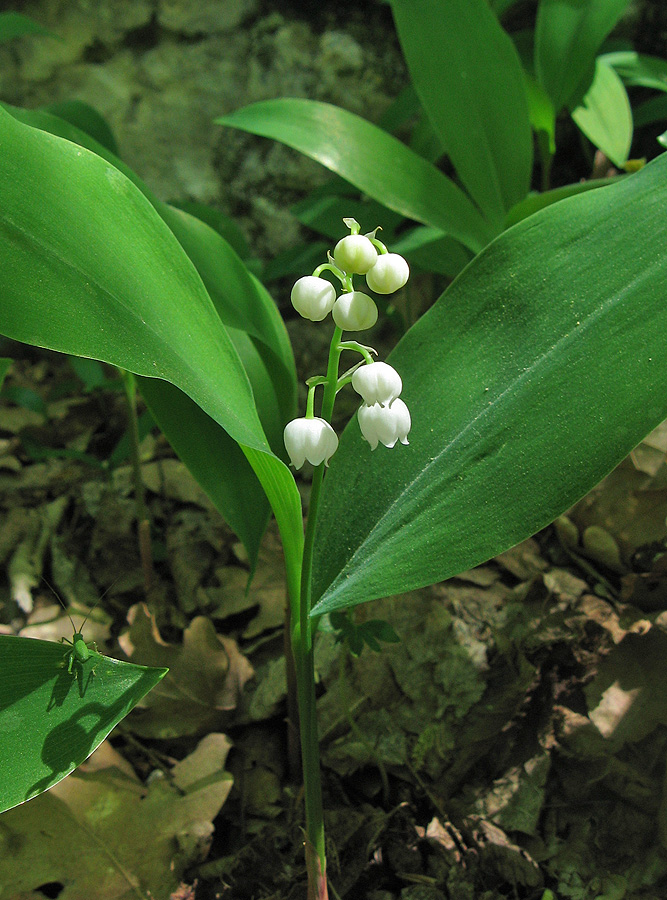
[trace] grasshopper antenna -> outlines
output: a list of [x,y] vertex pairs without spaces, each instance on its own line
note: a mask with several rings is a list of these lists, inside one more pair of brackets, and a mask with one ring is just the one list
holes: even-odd
[[46,578],[42,573],[41,578],[46,585],[58,601],[62,607],[66,614],[72,626],[73,633],[76,633],[76,628],[70,615],[66,607],[58,593],[55,589]]
[[[118,576],[104,591],[98,598],[87,613],[81,626],[78,633],[82,632],[85,625],[92,613],[104,598],[120,580],[122,576]],[[57,592],[47,579],[42,574],[41,578],[56,598],[64,610],[72,626],[74,633],[78,632],[76,628],[66,606]]]

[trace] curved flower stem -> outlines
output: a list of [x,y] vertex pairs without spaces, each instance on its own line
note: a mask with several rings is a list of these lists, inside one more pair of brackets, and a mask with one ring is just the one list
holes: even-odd
[[[314,538],[324,471],[324,463],[315,468],[312,484],[304,545],[298,627],[293,627],[293,648],[297,671],[298,695],[306,819],[306,859],[308,874],[308,900],[327,900],[326,861],[316,708],[313,640],[316,627],[310,617],[311,603]],[[341,345],[342,329],[336,327],[331,342],[320,417],[331,423],[336,393]]]

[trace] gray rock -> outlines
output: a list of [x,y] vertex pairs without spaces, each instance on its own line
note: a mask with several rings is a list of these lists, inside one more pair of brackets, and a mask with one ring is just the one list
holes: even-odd
[[256,0],[198,0],[194,3],[189,0],[160,0],[158,7],[158,21],[161,26],[170,30],[187,35],[210,34],[226,31],[236,28],[255,14],[258,6]]

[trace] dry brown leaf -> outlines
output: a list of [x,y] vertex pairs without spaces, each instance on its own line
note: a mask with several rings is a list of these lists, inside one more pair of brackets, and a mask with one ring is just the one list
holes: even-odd
[[224,719],[224,712],[235,708],[245,684],[253,675],[253,669],[246,657],[242,655],[235,641],[217,634],[210,620],[201,616],[194,619],[184,633],[182,645],[170,645],[161,638],[154,620],[144,605],[136,605],[128,613],[130,628],[118,640],[130,661],[145,665],[170,667],[169,673],[144,701],[144,705],[131,720],[132,727],[141,735],[156,737],[174,737],[201,733],[220,726]]
[[260,548],[256,570],[248,591],[247,588],[248,573],[236,566],[220,567],[216,571],[221,587],[217,589],[209,589],[206,593],[219,604],[213,614],[214,618],[222,619],[258,605],[259,609],[257,614],[249,623],[243,633],[244,639],[252,639],[265,632],[281,627],[285,619],[286,591],[282,545],[276,527],[274,526],[268,529]]
[[176,766],[173,785],[167,777],[155,778],[144,787],[120,756],[105,744],[83,766],[50,791],[2,815],[3,838],[13,850],[0,856],[0,900],[15,900],[24,893],[31,896],[44,884],[60,883],[59,900],[88,900],[97,896],[109,900],[135,900],[139,896],[162,899],[177,889],[186,868],[199,861],[208,848],[214,819],[231,790],[231,776],[223,768],[231,744],[223,734],[213,734],[206,737],[191,755]]

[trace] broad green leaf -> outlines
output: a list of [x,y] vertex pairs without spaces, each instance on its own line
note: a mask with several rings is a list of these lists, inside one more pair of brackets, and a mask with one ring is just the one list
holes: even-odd
[[[546,150],[550,157],[554,155],[556,148],[555,141],[556,119],[553,105],[549,97],[533,76],[524,69],[524,81],[529,108],[530,125],[540,140],[544,140]],[[525,197],[519,201],[524,201]]]
[[410,148],[433,163],[442,157],[446,152],[441,138],[436,135],[421,105],[413,84],[410,81],[379,120],[378,124],[383,130],[394,133],[402,127],[407,125],[411,119],[418,119],[412,131],[410,142]]
[[540,0],[538,8],[535,33],[535,63],[538,80],[551,98],[557,114],[565,106],[579,100],[577,92],[584,92],[588,86],[585,82],[593,77],[595,57],[601,45],[629,4],[629,0]]
[[304,99],[290,98],[258,102],[215,120],[217,124],[225,125],[279,141],[318,161],[388,208],[424,224],[439,228],[457,239],[476,252],[493,237],[493,229],[482,217],[467,196],[446,176],[395,138],[358,116],[329,104]]
[[632,114],[628,97],[623,83],[612,67],[597,59],[594,78],[580,105],[572,110],[572,117],[576,124],[595,146],[599,148],[616,166],[622,167],[627,161],[632,141],[633,129]]
[[336,195],[326,196],[317,195],[308,198],[292,208],[292,213],[299,222],[329,238],[334,244],[343,237],[347,230],[343,223],[343,218],[354,218],[362,225],[362,232],[370,231],[380,223],[382,227],[381,237],[385,243],[392,241],[395,228],[404,221],[403,217],[389,210],[381,204],[374,201],[365,201]]
[[208,407],[235,440],[268,450],[256,412],[249,383],[237,354],[192,263],[148,201],[120,171],[86,149],[24,125],[3,111],[0,115],[0,263],[5,274],[0,301],[0,332],[14,339],[60,351],[101,359],[139,374],[178,382],[185,392]]
[[251,258],[252,254],[246,238],[241,229],[233,219],[225,214],[220,210],[199,202],[189,201],[171,201],[170,205],[187,213],[199,219],[220,234],[242,260],[247,263]]
[[86,133],[115,156],[119,155],[118,145],[110,125],[96,109],[88,104],[78,100],[67,100],[42,106],[42,111],[66,121],[81,131]]
[[123,173],[144,195],[174,233],[185,250],[190,255],[224,323],[246,331],[267,345],[282,362],[291,385],[283,383],[282,390],[289,396],[294,396],[294,365],[291,347],[284,325],[275,305],[265,290],[249,273],[238,257],[224,239],[205,223],[183,211],[158,200],[136,174],[112,153],[88,134],[66,121],[41,110],[27,110],[11,107],[5,104],[4,108],[14,117],[25,124],[76,143],[106,160]]
[[0,109],[0,262],[6,275],[0,295],[0,333],[31,344],[103,360],[140,375],[161,378],[176,385],[239,443],[263,482],[281,530],[287,534],[287,547],[298,549],[298,534],[302,527],[299,493],[288,467],[271,454],[256,413],[251,388],[236,351],[189,257],[148,201],[120,170],[82,147],[22,124]]
[[413,84],[408,82],[381,117],[378,123],[383,130],[393,133],[406,126],[408,122],[423,111]]
[[294,479],[287,467],[267,454],[245,445],[241,445],[241,449],[250,463],[267,495],[279,529],[284,553],[288,593],[292,604],[293,616],[298,613],[298,600],[300,596],[301,568],[303,554],[304,538],[301,499]]
[[417,94],[461,181],[488,220],[499,227],[507,211],[528,193],[532,170],[532,139],[521,64],[513,44],[484,0],[392,0],[391,4],[400,41]]
[[426,271],[439,273],[451,278],[455,277],[470,261],[471,255],[462,245],[451,238],[443,235],[439,230],[426,227],[417,227],[402,235],[402,237],[391,244],[391,251],[403,255],[411,264],[415,264]]
[[507,12],[513,7],[518,0],[490,0],[490,7],[498,18],[502,19]]
[[508,228],[540,210],[569,197],[602,187],[606,187],[623,179],[626,176],[616,176],[611,178],[595,179],[574,183],[540,193],[535,193],[530,195],[510,211],[505,222],[505,228]]
[[269,507],[267,497],[238,444],[216,422],[174,385],[159,379],[138,377],[138,388],[160,430],[167,436],[175,452],[186,464],[189,470],[245,546],[253,569],[256,563],[262,536],[268,523]]
[[[273,448],[277,449],[277,434],[295,414],[296,396],[296,374],[292,350],[283,321],[274,302],[259,282],[253,277],[227,242],[207,224],[179,209],[163,204],[158,210],[196,267],[220,317],[230,335],[235,334],[233,341],[245,367],[257,399],[261,391],[266,396],[266,375],[269,370],[275,383],[274,396],[266,403],[257,404],[261,422]],[[256,339],[254,347],[250,345],[249,335]],[[282,449],[282,436],[279,441]]]
[[8,41],[21,36],[32,34],[40,34],[55,37],[53,33],[32,19],[17,12],[4,12],[0,14],[0,42]]
[[625,84],[629,86],[639,86],[667,92],[667,61],[660,58],[642,54],[632,51],[618,51],[604,54],[600,57],[601,61],[613,67]]
[[653,428],[667,416],[667,255],[663,252],[667,233],[667,153],[638,172],[608,187],[572,197],[539,212],[505,232],[473,260],[436,303],[405,336],[388,359],[403,377],[403,395],[414,422],[409,445],[370,452],[354,419],[345,430],[324,482],[316,538],[313,595],[317,614],[440,581],[505,550],[549,523],[602,479]]
[[[225,241],[206,225],[189,215],[157,200],[134,173],[90,137],[63,120],[41,111],[10,108],[12,116],[46,132],[64,137],[92,150],[122,172],[117,175],[122,184],[123,174],[134,183],[172,229],[184,249],[190,253],[209,289],[220,318],[259,339],[256,346],[263,346],[262,357],[279,384],[278,394],[284,418],[289,418],[294,405],[295,383],[293,356],[284,325],[274,304],[263,287],[251,276]],[[226,503],[230,486],[243,489],[254,481],[251,471],[238,472],[245,463],[235,455],[229,458],[221,455],[208,460],[216,468],[207,473],[206,484],[208,489],[220,486],[209,495],[221,514],[246,544],[251,560],[262,533],[250,535],[258,522],[264,521],[263,506],[255,512],[241,494],[231,506]],[[180,429],[169,412],[157,409],[158,400],[154,400],[154,412],[162,421],[167,439],[178,445],[181,458],[196,475],[201,472],[199,440],[197,432]],[[289,523],[297,503],[292,503],[291,510],[273,511],[290,532],[301,525],[301,512]],[[150,274],[150,264],[143,269],[144,277],[149,278],[156,302],[156,315],[160,306],[160,286]],[[294,479],[285,467],[278,480],[284,479],[284,489],[298,495]],[[99,352],[71,351],[78,354],[105,359],[100,345]],[[188,297],[183,297],[180,306],[181,316],[188,317]],[[80,213],[93,221],[97,214],[89,207]],[[210,415],[224,429],[224,423],[208,408],[203,421]],[[188,420],[201,419],[198,409],[189,410]],[[213,327],[213,333],[225,330],[218,318]],[[63,335],[54,327],[50,333],[61,343]],[[225,446],[226,435],[219,435],[217,447]],[[139,305],[143,302],[140,295],[133,295],[132,302]],[[134,371],[129,363],[115,362],[121,367]],[[2,322],[3,301],[0,294],[0,326]],[[167,431],[172,421],[177,429],[174,433]],[[128,312],[128,325],[132,328],[132,313]],[[62,311],[55,297],[56,314]],[[37,339],[26,337],[26,342],[39,343]],[[187,393],[187,388],[181,383],[176,386]],[[85,208],[88,198],[84,196],[80,198]],[[179,398],[180,408],[189,402]],[[174,332],[175,347],[181,342]],[[236,516],[237,511],[245,514],[242,520]],[[86,258],[85,246],[78,251]],[[163,398],[169,391],[161,391],[158,397]],[[51,223],[57,231],[59,219]],[[23,287],[20,283],[14,286],[17,292]],[[49,322],[41,322],[43,328],[49,328]],[[283,466],[277,460],[270,465]],[[9,246],[4,249],[11,255],[12,251]],[[193,407],[200,402],[192,398]],[[42,345],[58,348],[52,343]],[[106,178],[101,191],[106,190]],[[30,197],[24,198],[29,207]],[[69,323],[76,322],[76,314]],[[210,314],[210,299],[207,304]]]
[[168,670],[163,668],[149,668],[117,660],[95,653],[85,663],[76,663],[71,674],[63,663],[67,649],[64,644],[0,634],[0,757],[3,761],[0,777],[0,812],[7,810],[43,792],[61,780],[88,757],[118,723],[162,678]]
[[266,281],[270,281],[288,276],[295,276],[295,280],[305,273],[312,272],[326,257],[327,251],[331,249],[330,242],[317,241],[310,243],[304,243],[291,247],[269,261],[265,267],[263,275]]
[[667,96],[663,94],[653,97],[641,104],[633,110],[633,116],[635,128],[639,128],[655,122],[663,122],[667,121]]

